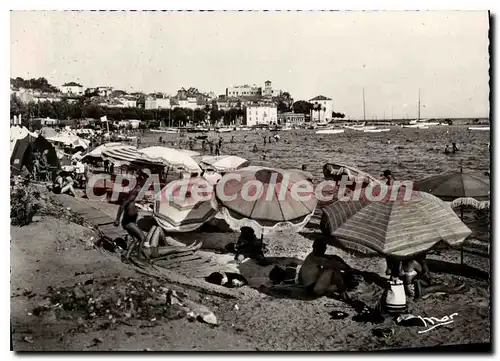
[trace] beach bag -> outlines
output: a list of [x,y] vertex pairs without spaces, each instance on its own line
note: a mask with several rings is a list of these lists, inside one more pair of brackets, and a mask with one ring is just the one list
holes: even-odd
[[398,314],[406,312],[407,308],[405,289],[404,284],[401,280],[397,279],[389,280],[388,288],[386,292],[384,301],[386,312],[393,314]]

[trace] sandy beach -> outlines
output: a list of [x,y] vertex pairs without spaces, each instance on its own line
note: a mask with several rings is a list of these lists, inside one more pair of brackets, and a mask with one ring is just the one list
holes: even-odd
[[[252,264],[240,265],[240,273],[248,277],[250,285],[235,290],[234,297],[211,295],[210,289],[221,287],[212,285],[206,289],[183,285],[181,281],[171,282],[144,276],[133,266],[122,263],[118,255],[111,254],[93,246],[98,236],[91,228],[69,222],[70,210],[62,212],[63,206],[47,200],[53,212],[59,212],[59,217],[45,215],[26,227],[11,227],[11,305],[14,351],[55,350],[244,350],[315,350],[365,350],[422,347],[489,342],[489,282],[485,279],[459,276],[448,273],[436,273],[437,280],[444,282],[464,281],[467,288],[459,295],[435,295],[410,305],[413,314],[429,317],[440,317],[457,313],[454,323],[440,327],[439,331],[419,334],[417,328],[392,325],[395,335],[386,339],[373,335],[373,329],[392,326],[390,319],[381,324],[357,322],[351,319],[356,313],[351,307],[340,301],[323,297],[311,301],[267,292],[267,272]],[[137,315],[128,317],[118,313],[111,318],[105,316],[89,316],[88,308],[76,309],[58,304],[53,295],[68,293],[74,303],[75,291],[85,297],[116,299],[120,289],[136,281],[176,290],[211,310],[217,318],[217,326],[187,319],[184,312],[154,320]],[[310,249],[311,240],[307,230],[301,234],[278,234],[268,239],[269,250],[266,255],[281,264],[294,258],[303,259]],[[339,255],[354,268],[375,274],[383,273],[385,262],[381,259],[356,257],[330,246],[328,253]],[[351,292],[351,296],[373,306],[380,297],[382,289],[375,284],[364,280]],[[447,251],[430,257],[437,261],[436,267],[445,262],[458,263],[459,251]],[[489,267],[488,259],[466,255],[466,263],[488,273]],[[329,312],[345,311],[350,316],[342,320],[330,319]],[[223,233],[213,237],[234,242],[236,235]],[[112,214],[116,206],[93,204]],[[208,252],[221,248],[222,244],[214,241]],[[191,241],[184,236],[177,239],[187,242]]]
[[492,180],[491,44],[493,19],[491,11],[370,10],[329,11],[183,10],[87,11],[10,11],[10,25],[10,331],[12,352],[95,351],[286,351],[363,352],[386,351],[423,352],[492,352]]

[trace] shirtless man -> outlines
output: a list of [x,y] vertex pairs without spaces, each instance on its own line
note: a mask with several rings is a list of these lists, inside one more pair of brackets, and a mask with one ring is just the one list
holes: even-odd
[[140,192],[146,177],[145,173],[141,172],[139,175],[137,185],[129,192],[128,197],[119,207],[114,225],[118,227],[121,218],[121,225],[133,239],[128,249],[125,257],[129,259],[133,250],[137,247],[138,243],[141,245],[144,244],[146,238],[144,234],[137,224],[138,212],[135,201]]
[[340,258],[335,256],[325,255],[326,249],[326,243],[322,241],[315,241],[313,245],[313,250],[305,259],[300,269],[298,277],[298,283],[306,287],[307,290],[318,296],[330,295],[334,292],[338,292],[345,301],[349,299],[341,270],[342,271],[351,271],[351,268]]

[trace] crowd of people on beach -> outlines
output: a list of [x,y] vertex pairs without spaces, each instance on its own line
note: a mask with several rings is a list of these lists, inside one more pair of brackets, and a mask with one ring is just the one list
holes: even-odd
[[[422,253],[410,259],[398,259],[386,257],[386,273],[387,279],[383,280],[384,293],[376,307],[361,307],[349,295],[349,290],[363,280],[363,272],[355,269],[349,265],[340,257],[326,254],[327,241],[323,239],[314,241],[312,249],[298,269],[291,272],[276,266],[269,276],[274,286],[291,286],[301,288],[306,294],[316,297],[326,296],[340,299],[359,308],[360,312],[375,312],[386,315],[401,314],[407,311],[407,299],[419,299],[431,293],[440,292],[451,293],[460,291],[464,285],[450,286],[433,282],[426,260],[426,254]],[[138,195],[149,174],[139,170],[137,174],[137,183],[120,205],[113,225],[122,227],[130,237],[130,242],[126,247],[125,260],[129,260],[133,252],[137,251],[140,257],[148,258],[152,255],[144,250],[151,242],[151,237],[145,234],[138,225],[139,212],[136,203]],[[242,227],[237,241],[226,248],[228,252],[234,253],[234,260],[241,263],[250,258],[262,267],[272,264],[265,257],[266,247],[264,237],[257,237],[254,229],[250,227]],[[54,193],[76,196],[75,187],[84,185],[88,178],[89,167],[78,160],[72,160],[73,172],[59,170],[52,184],[51,188]],[[193,151],[196,143],[200,142],[202,153],[219,156],[224,146],[224,139],[220,136],[216,138],[179,138],[177,144],[172,141],[172,145],[181,148],[185,146]],[[346,174],[334,169],[331,165],[325,164],[323,171],[324,179],[338,181]],[[45,171],[47,152],[34,156],[34,172],[39,175]],[[153,243],[165,248],[162,252],[155,249],[155,254],[166,252],[172,247],[158,240],[165,239],[166,233],[161,229],[155,231]],[[390,169],[385,169],[381,175],[383,182],[388,185],[393,185],[395,178]],[[280,142],[280,135],[262,135],[264,146],[272,142]],[[104,172],[112,174],[114,170],[114,164],[104,160],[103,165]],[[105,138],[92,138],[90,147],[95,147],[106,142]],[[452,143],[452,153],[459,151],[456,143]],[[259,152],[258,144],[253,144],[252,151]],[[157,141],[162,144],[167,143],[161,136]],[[234,144],[235,140],[233,135],[228,142]],[[141,138],[137,137],[137,146],[141,145]],[[74,149],[67,149],[68,154],[74,153]],[[305,172],[308,166],[304,164],[301,168]],[[450,152],[448,145],[444,152]],[[248,141],[244,136],[243,143]]]

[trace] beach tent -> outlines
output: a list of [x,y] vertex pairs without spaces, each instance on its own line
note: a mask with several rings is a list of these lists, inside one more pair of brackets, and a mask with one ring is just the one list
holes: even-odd
[[10,162],[11,166],[11,173],[15,175],[19,175],[23,167],[26,163],[25,158],[26,151],[31,143],[31,139],[30,135],[25,137],[14,140],[14,146],[11,150],[11,158]]
[[34,157],[33,153],[37,152],[41,154],[47,150],[47,161],[50,167],[56,169],[59,167],[59,160],[53,146],[42,136],[35,138],[31,136],[26,136],[26,137],[17,139],[13,150],[11,154],[11,172],[16,175],[20,173],[23,166],[25,166],[31,173],[33,169],[33,163]]
[[38,136],[30,145],[30,152],[37,152],[41,154],[47,150],[47,159],[49,166],[57,168],[59,167],[59,160],[55,149],[52,144],[48,141],[42,136]]

